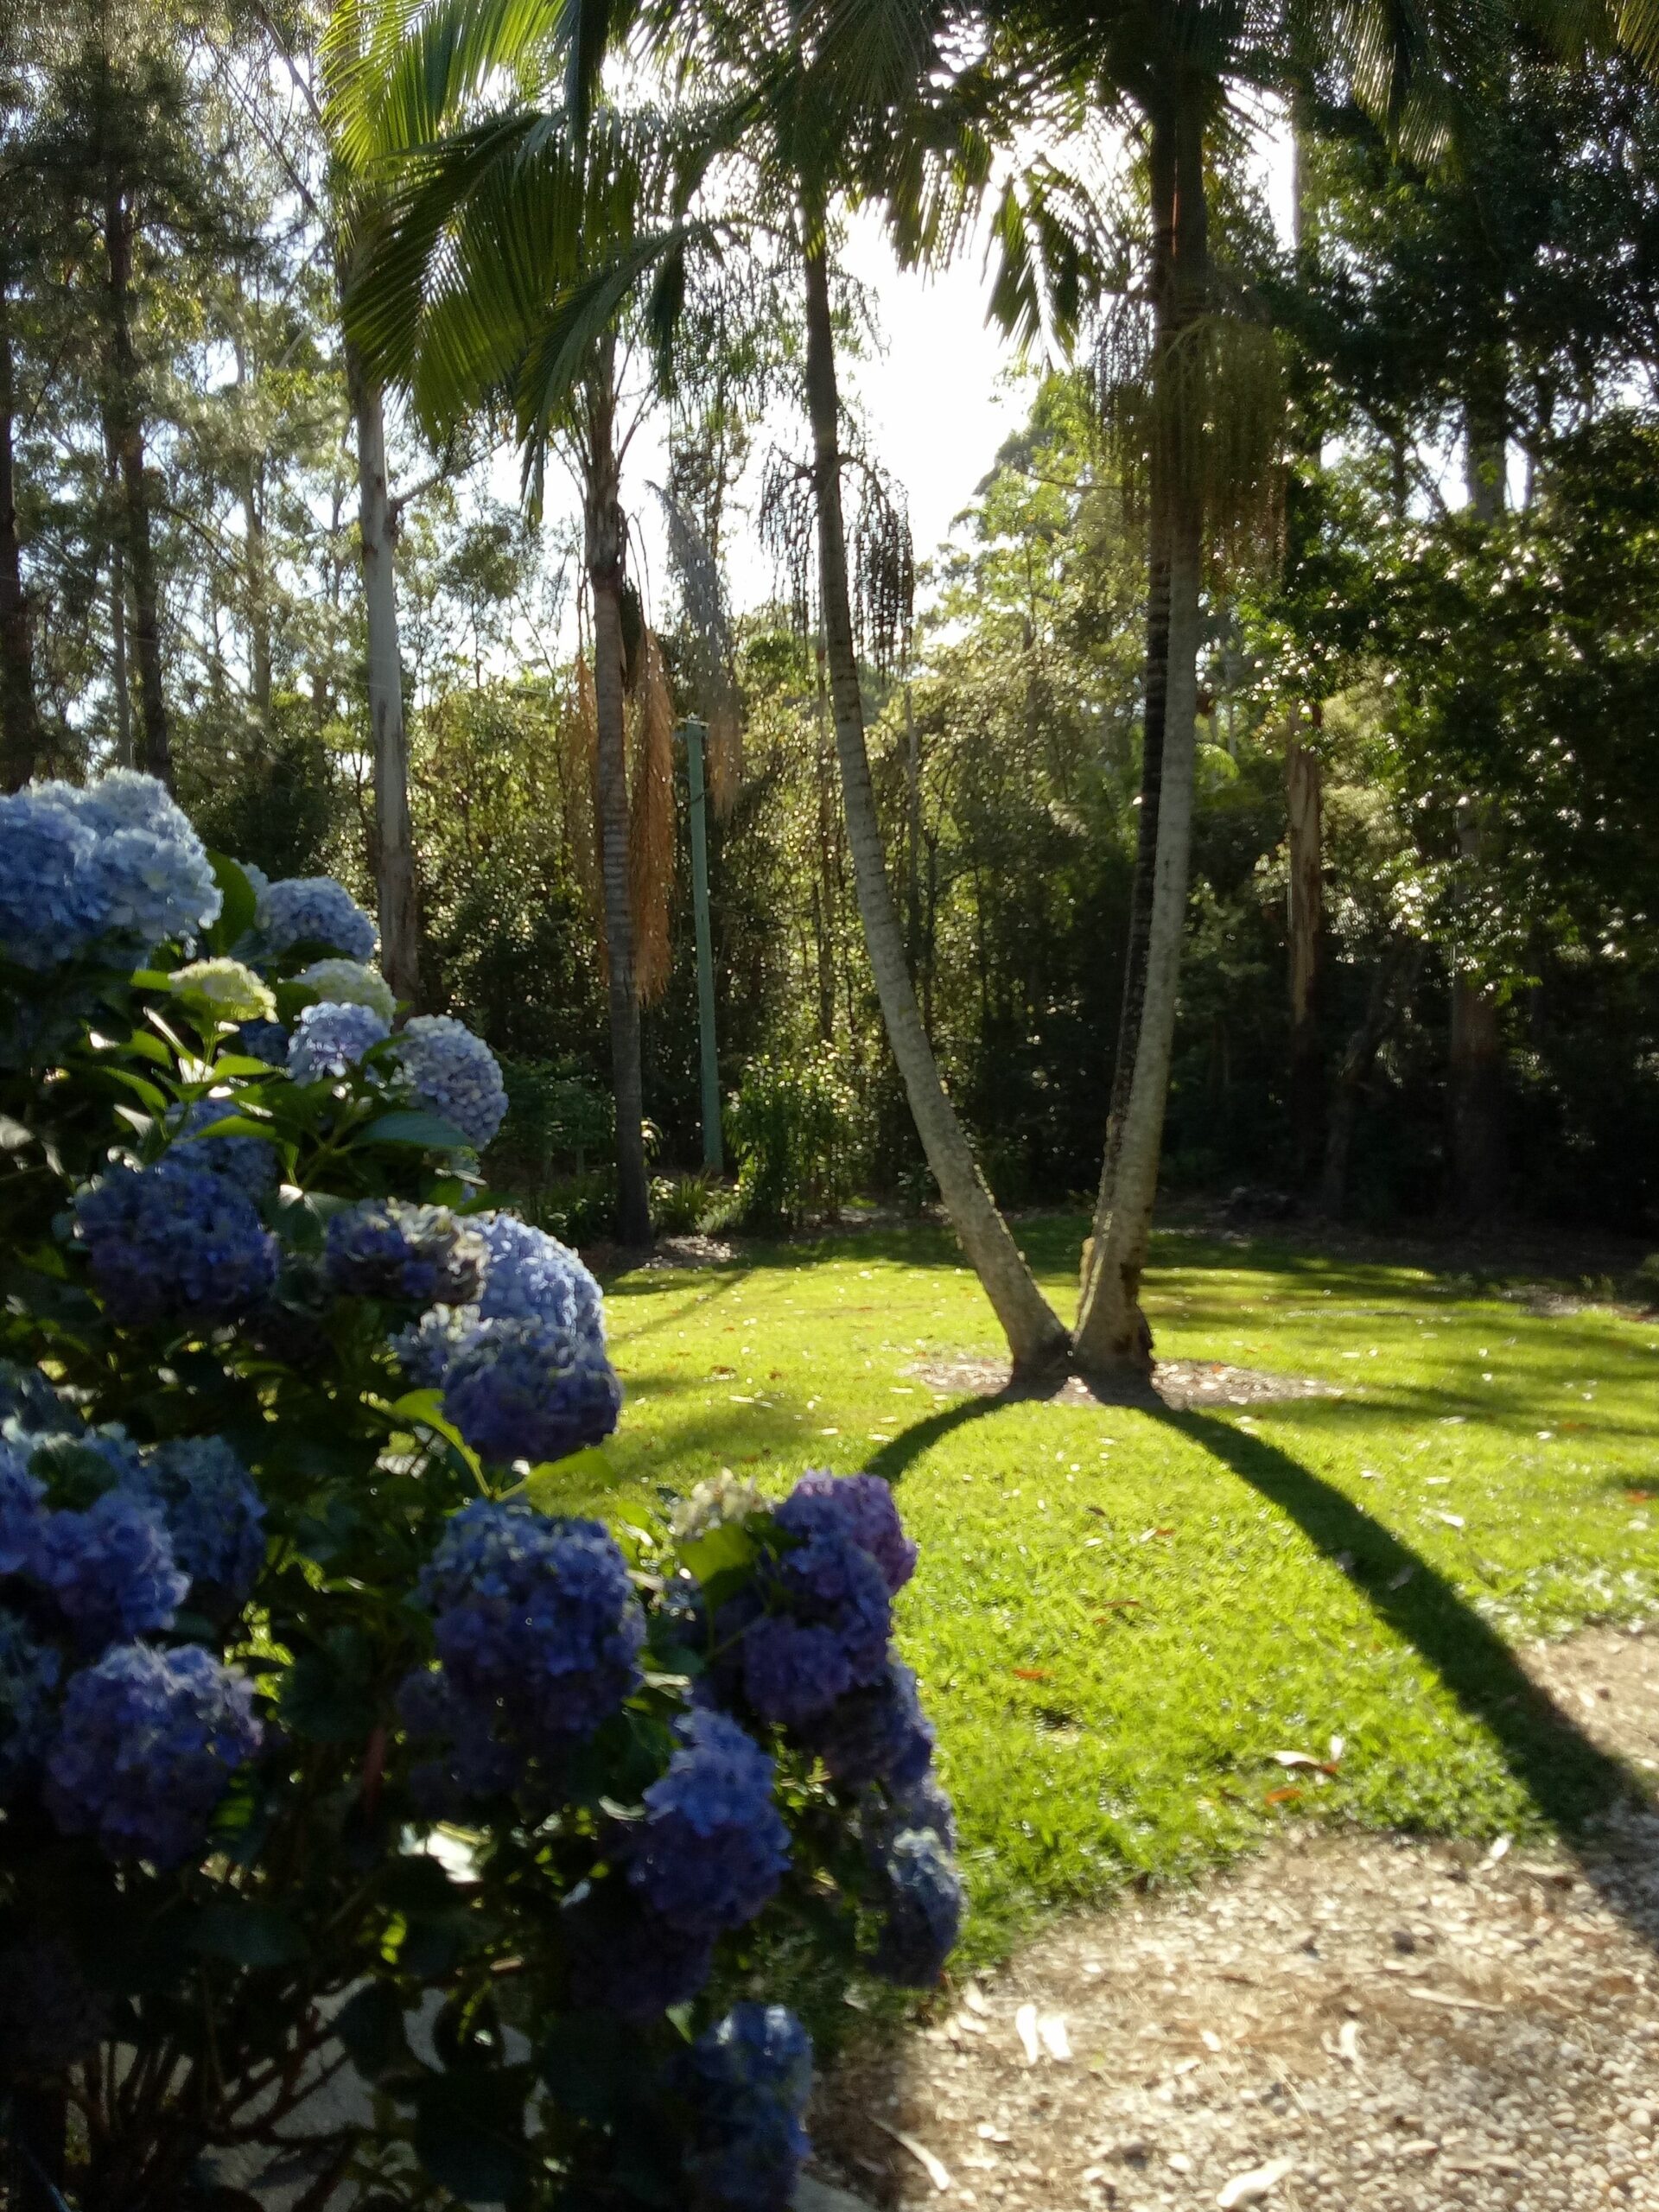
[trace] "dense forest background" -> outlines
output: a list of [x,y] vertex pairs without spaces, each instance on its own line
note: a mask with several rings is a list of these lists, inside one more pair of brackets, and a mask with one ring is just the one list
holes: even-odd
[[[1281,447],[1276,494],[1214,535],[1205,585],[1193,876],[1163,1175],[1166,1190],[1277,1193],[1367,1222],[1501,1212],[1653,1233],[1659,1202],[1659,111],[1634,71],[1608,60],[1576,76],[1525,50],[1457,163],[1414,167],[1315,74],[1278,128],[1296,138],[1296,238],[1276,238],[1241,128],[1211,189],[1217,262],[1272,360],[1239,391]],[[372,904],[376,851],[353,367],[340,332],[344,232],[308,15],[200,0],[67,0],[6,13],[0,232],[0,692],[7,784],[120,760],[166,769],[209,842],[276,874],[334,872]],[[925,1020],[997,1198],[1027,1205],[1092,1189],[1110,1092],[1136,839],[1147,583],[1132,412],[1136,331],[1109,300],[1066,356],[1031,361],[1028,416],[912,592],[902,537],[903,453],[872,454],[860,558],[875,582],[864,682],[888,859]],[[630,600],[630,740],[642,783],[633,877],[644,1013],[645,1096],[659,1173],[699,1159],[697,1032],[683,758],[666,733],[691,711],[710,722],[718,770],[710,862],[721,1083],[733,1094],[760,1064],[818,1068],[865,1185],[919,1198],[920,1154],[884,1039],[854,902],[817,619],[791,518],[788,442],[801,350],[790,297],[756,270],[690,308],[677,365],[639,390],[666,425],[669,483],[624,482],[624,505],[664,517],[672,572]],[[608,1067],[585,603],[578,549],[499,494],[496,422],[432,448],[391,404],[389,473],[418,906],[419,1001],[479,1028],[508,1065],[518,1177],[603,1209]],[[734,611],[721,584],[732,542],[760,532],[777,562],[775,598]],[[873,343],[868,301],[839,300],[845,344]]]

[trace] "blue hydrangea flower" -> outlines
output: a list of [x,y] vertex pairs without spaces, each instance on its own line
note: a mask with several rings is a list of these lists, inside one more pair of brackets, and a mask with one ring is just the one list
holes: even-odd
[[[820,1532],[757,1573],[747,1603],[725,1611],[721,1624],[722,1641],[740,1633],[743,1690],[753,1709],[765,1718],[798,1729],[813,1721],[850,1690],[875,1683],[887,1664],[892,1603],[880,1570],[872,1557],[836,1527]],[[761,1603],[772,1609],[746,1624],[744,1613]]]
[[230,1179],[175,1153],[141,1170],[118,1166],[74,1200],[74,1211],[96,1284],[117,1321],[134,1326],[156,1318],[182,1318],[207,1322],[227,1319],[257,1305],[276,1280],[276,1240],[265,1230],[250,1198]]
[[409,1021],[398,1039],[397,1058],[406,1080],[419,1103],[451,1124],[474,1150],[483,1151],[496,1134],[506,1112],[507,1098],[500,1069],[490,1048],[460,1021],[450,1016],[418,1016]]
[[444,1386],[444,1412],[483,1459],[495,1465],[551,1462],[601,1442],[617,1427],[622,1389],[601,1348],[543,1322],[509,1321],[483,1325],[464,1339],[448,1369]]
[[143,1859],[168,1869],[197,1854],[231,1778],[260,1748],[263,1731],[252,1713],[252,1684],[195,1645],[164,1653],[140,1643],[117,1646],[71,1679],[66,1692],[57,1735],[47,1760],[46,1805],[62,1834],[93,1836],[111,1860]]
[[188,1579],[195,1607],[214,1614],[239,1608],[251,1592],[265,1558],[265,1505],[238,1456],[222,1438],[174,1439],[143,1453],[138,1473],[124,1478],[124,1489],[149,1500],[162,1516],[178,1567]]
[[486,1257],[483,1238],[444,1207],[417,1205],[392,1198],[364,1201],[336,1211],[328,1218],[324,1267],[335,1288],[348,1294],[458,1306],[474,1297],[481,1282]]
[[387,1022],[372,1009],[359,1005],[322,1003],[303,1008],[289,1045],[287,1062],[289,1076],[297,1084],[308,1084],[329,1077],[339,1079],[349,1075],[374,1046],[384,1041],[391,1033]]
[[931,1770],[936,1735],[922,1710],[914,1672],[895,1658],[875,1684],[841,1698],[804,1732],[804,1740],[837,1783],[856,1789],[878,1782],[903,1791],[920,1783]]
[[512,1732],[532,1749],[559,1749],[593,1732],[637,1688],[645,1622],[622,1554],[608,1531],[594,1521],[549,1517],[522,1503],[480,1499],[455,1514],[420,1580],[420,1595],[434,1616],[435,1645],[446,1675],[459,1695],[486,1709],[500,1709]]
[[378,970],[361,962],[341,958],[329,958],[313,963],[300,972],[294,981],[315,989],[321,1002],[363,1004],[381,1015],[390,1024],[397,1008],[395,995]]
[[272,1068],[286,1065],[289,1039],[287,1028],[277,1020],[253,1020],[240,1024],[232,1041],[232,1048],[240,1054],[263,1062]]
[[0,1359],[0,1424],[13,1421],[23,1433],[42,1433],[60,1430],[77,1422],[79,1417],[65,1403],[41,1370]]
[[860,1810],[861,1830],[866,1842],[867,1854],[877,1859],[897,1835],[906,1830],[930,1831],[938,1836],[945,1852],[954,1853],[958,1845],[953,1803],[935,1775],[930,1772],[920,1780],[905,1788],[870,1789],[864,1793]]
[[107,1491],[83,1512],[62,1510],[46,1514],[38,1524],[25,1573],[31,1584],[49,1596],[84,1649],[92,1652],[112,1642],[170,1627],[189,1587],[188,1577],[180,1570],[165,1524],[155,1505],[118,1489]]
[[103,908],[99,936],[140,956],[165,942],[190,938],[217,918],[223,899],[203,848],[192,831],[188,842],[156,835],[145,829],[130,827],[99,841],[88,864],[94,889]]
[[0,1805],[10,1802],[32,1778],[48,1745],[55,1715],[54,1704],[62,1664],[58,1651],[41,1643],[16,1614],[0,1610]]
[[247,880],[255,895],[256,901],[270,887],[270,880],[268,874],[256,864],[245,860],[236,863]]
[[168,841],[188,844],[196,838],[194,829],[160,779],[136,770],[117,767],[107,770],[95,785],[77,787],[57,780],[34,787],[77,817],[98,836],[109,836],[124,830],[140,830]]
[[391,1347],[410,1381],[420,1389],[442,1387],[458,1354],[480,1334],[481,1326],[474,1304],[457,1307],[436,1306],[422,1315],[418,1320],[391,1338]]
[[575,1334],[602,1337],[602,1295],[598,1282],[575,1253],[555,1238],[508,1213],[495,1213],[474,1217],[487,1248],[487,1266],[479,1310],[485,1320],[526,1319],[546,1322]]
[[30,1562],[45,1510],[46,1485],[30,1472],[29,1465],[30,1438],[16,1429],[0,1440],[0,1579],[24,1573]]
[[175,1118],[174,1154],[226,1177],[257,1201],[276,1185],[280,1164],[273,1141],[248,1135],[214,1137],[206,1134],[217,1123],[239,1115],[238,1103],[231,1097],[207,1097],[194,1102]]
[[963,1906],[962,1882],[955,1863],[941,1838],[933,1830],[901,1830],[882,1849],[878,1867],[882,1896],[883,1924],[874,1963],[876,1973],[904,1987],[929,1988],[937,1983],[959,1936]]
[[83,952],[99,936],[104,912],[89,867],[97,840],[89,828],[34,789],[0,797],[0,954],[18,965],[35,971],[46,970]]
[[645,1819],[627,1840],[627,1878],[655,1912],[688,1933],[711,1936],[744,1925],[756,1916],[775,1892],[789,1858],[789,1834],[772,1797],[774,1763],[728,1714],[699,1709],[676,1724],[678,1744],[665,1774],[644,1792]]
[[865,1474],[840,1478],[827,1471],[810,1470],[802,1477],[775,1516],[779,1527],[802,1539],[828,1530],[841,1530],[872,1557],[880,1569],[889,1593],[895,1596],[913,1575],[918,1558],[918,1546],[906,1537],[889,1485],[879,1477]]
[[257,894],[255,926],[272,954],[281,954],[299,944],[318,944],[360,963],[373,957],[376,939],[375,924],[340,882],[328,876],[284,880],[270,885]]
[[697,2212],[786,2212],[810,2147],[803,2120],[812,2080],[812,2045],[794,2014],[782,2007],[742,2002],[695,2042],[682,2063],[681,2075],[694,2118],[683,2163]]
[[570,1956],[572,2000],[580,2007],[608,2010],[638,2028],[647,2028],[674,2006],[691,2002],[706,1985],[713,1963],[714,1940],[673,1927],[613,1882],[601,1882],[562,1910],[560,1922]]
[[427,1669],[410,1675],[399,1687],[397,1709],[411,1737],[430,1745],[433,1755],[410,1770],[410,1790],[417,1808],[431,1819],[454,1818],[465,1813],[472,1802],[518,1789],[524,1777],[527,1756],[521,1747],[504,1742],[497,1732],[497,1713],[490,1706],[464,1698],[443,1670]]

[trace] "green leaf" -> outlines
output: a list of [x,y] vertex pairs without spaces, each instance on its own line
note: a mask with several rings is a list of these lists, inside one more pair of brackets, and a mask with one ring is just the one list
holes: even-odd
[[158,1039],[143,1029],[133,1029],[124,1041],[123,1048],[170,1071],[174,1065],[173,1056]]
[[238,863],[223,855],[209,851],[207,857],[222,895],[222,910],[210,937],[216,950],[225,950],[255,926],[257,897],[250,880]]
[[372,2083],[409,2066],[411,2056],[405,2028],[403,2002],[394,1984],[385,1980],[372,1980],[354,1993],[335,2018],[335,2031],[358,2072]]
[[448,1152],[471,1148],[466,1136],[444,1119],[429,1112],[410,1109],[396,1111],[379,1116],[354,1138],[353,1148],[360,1148],[377,1144],[413,1145],[422,1148]]
[[528,2183],[533,2168],[523,2132],[523,2107],[528,2083],[521,2069],[425,2076],[416,2094],[414,2148],[427,2173],[443,2188],[466,2203],[504,2203],[517,2197]]
[[223,1052],[213,1060],[213,1072],[216,1078],[270,1079],[274,1071],[269,1064],[237,1052]]
[[189,1937],[194,1949],[250,1967],[270,1967],[287,1964],[304,1955],[306,1947],[302,1931],[283,1908],[229,1900],[207,1907],[197,1916]]
[[717,1576],[747,1568],[757,1554],[757,1546],[741,1522],[728,1522],[682,1548],[681,1559],[700,1582],[706,1586]]
[[562,1480],[574,1478],[586,1486],[606,1489],[613,1486],[617,1478],[603,1447],[596,1446],[582,1449],[556,1461],[543,1462],[531,1471],[533,1476],[556,1470]]
[[101,1071],[106,1077],[124,1085],[151,1108],[152,1113],[159,1118],[166,1113],[170,1103],[166,1094],[153,1082],[132,1071],[111,1065]]

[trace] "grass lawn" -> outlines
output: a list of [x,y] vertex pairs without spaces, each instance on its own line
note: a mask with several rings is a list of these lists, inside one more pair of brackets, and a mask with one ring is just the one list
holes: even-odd
[[[1599,1309],[1554,1318],[1412,1267],[1356,1262],[1284,1244],[1160,1238],[1148,1299],[1160,1353],[1324,1378],[1344,1393],[1235,1412],[1171,1413],[940,1396],[911,1370],[918,1359],[1001,1350],[991,1313],[944,1233],[921,1229],[757,1250],[712,1270],[635,1272],[608,1286],[612,1344],[629,1393],[607,1497],[544,1484],[543,1503],[602,1512],[625,1498],[658,1501],[727,1466],[781,1489],[807,1465],[887,1474],[923,1558],[899,1606],[902,1646],[921,1676],[960,1818],[974,1908],[967,1955],[989,1956],[1049,1910],[1106,1897],[1134,1877],[1179,1878],[1254,1846],[1288,1817],[1480,1834],[1572,1824],[1604,1801],[1617,1775],[1529,1692],[1510,1647],[1594,1620],[1631,1620],[1659,1605],[1659,1325]],[[1027,1250],[1064,1313],[1071,1312],[1080,1221],[1022,1224]],[[1284,1770],[1274,1752],[1328,1754],[1344,1739],[1334,1776]]]

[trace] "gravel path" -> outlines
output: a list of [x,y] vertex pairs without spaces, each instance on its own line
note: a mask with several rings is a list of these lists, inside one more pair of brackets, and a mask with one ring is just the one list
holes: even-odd
[[[884,2205],[997,2208],[997,2212],[1088,2212],[1263,2204],[1272,2212],[1415,2212],[1451,2205],[1523,2212],[1659,2205],[1659,1809],[1631,1804],[1611,1817],[1592,1854],[1294,1834],[1232,1874],[1199,1888],[1063,1923],[893,2050],[857,2053],[827,2085],[816,2130],[826,2171]],[[1659,1637],[1596,1631],[1527,1656],[1529,1669],[1602,1745],[1651,1770],[1659,1758]]]

